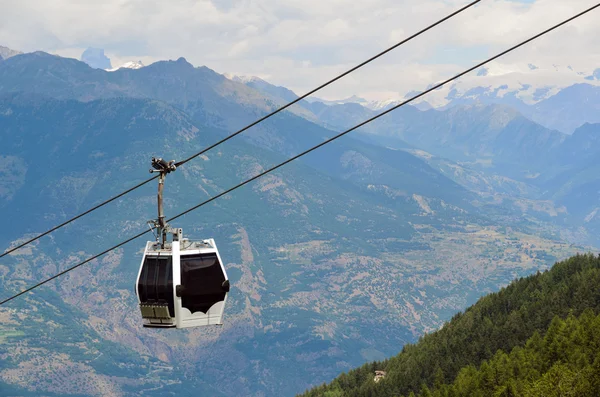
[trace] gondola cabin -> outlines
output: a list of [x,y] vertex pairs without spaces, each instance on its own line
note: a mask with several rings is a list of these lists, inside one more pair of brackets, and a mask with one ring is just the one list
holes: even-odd
[[183,328],[222,324],[224,308],[229,290],[229,281],[216,245],[213,239],[194,241],[181,238],[181,229],[176,229],[171,243],[147,242],[137,278],[136,289],[144,327],[170,327]]

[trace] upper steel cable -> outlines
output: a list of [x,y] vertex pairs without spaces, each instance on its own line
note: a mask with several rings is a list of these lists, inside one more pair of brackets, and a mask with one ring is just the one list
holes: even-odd
[[99,204],[76,216],[50,229],[45,232],[18,245],[4,252],[0,257],[1,258],[21,248],[58,229],[63,227],[77,219],[78,219],[109,203],[125,195],[155,179],[159,177],[155,176],[143,182],[142,182],[127,190]]
[[[182,161],[176,163],[176,167],[182,165],[216,147],[256,125],[266,120],[320,90],[373,61],[422,34],[480,2],[482,0],[476,0],[459,9],[407,38],[381,52],[314,89],[283,106],[219,141]],[[123,196],[159,177],[155,176],[137,185],[114,197],[105,201],[82,213],[17,246],[6,251],[0,255],[1,258],[27,245],[52,232],[70,223]]]

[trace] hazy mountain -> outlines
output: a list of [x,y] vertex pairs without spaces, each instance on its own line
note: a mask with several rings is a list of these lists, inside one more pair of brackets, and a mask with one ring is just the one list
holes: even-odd
[[[370,133],[370,138],[393,148],[402,148],[408,145],[451,160],[473,162],[475,167],[493,168],[494,172],[502,172],[512,178],[523,179],[545,167],[567,135],[556,131],[549,130],[528,119],[511,107],[497,104],[487,105],[452,106],[445,110],[419,109],[413,106],[405,106],[362,128],[361,131]],[[304,107],[311,112],[321,125],[339,131],[347,129],[364,121],[393,106],[395,101],[378,111],[372,110],[362,104],[356,103],[327,104],[315,101]]]
[[600,124],[586,124],[574,132],[553,154],[551,164],[546,172],[540,175],[538,184],[546,191],[546,195],[555,202],[568,208],[570,213],[575,216],[580,224],[595,232],[600,230],[600,179],[599,175],[600,167],[598,143],[600,139]]
[[[570,135],[547,129],[531,121],[508,107],[497,105],[450,108],[444,111],[433,110],[422,112],[407,110],[394,113],[383,123],[373,126],[375,135],[384,134],[386,146],[402,148],[407,144],[459,164],[438,163],[437,169],[463,186],[485,195],[525,209],[530,212],[535,208],[552,216],[558,225],[584,227],[594,236],[600,229],[600,180],[597,176],[600,171],[597,148],[600,131],[598,124],[586,124]],[[539,200],[535,205],[527,200]]]
[[362,105],[366,105],[369,101],[363,98],[354,95],[345,99],[333,100],[327,100],[323,99],[313,96],[309,96],[306,100],[311,103],[318,102],[327,105],[337,105],[351,103],[357,103]]
[[[486,104],[500,104],[510,106],[535,122],[550,129],[554,129],[570,134],[586,122],[591,123],[600,122],[600,116],[598,116],[598,99],[600,95],[600,86],[588,84],[582,82],[558,89],[550,87],[537,88],[534,96],[537,100],[528,103],[519,97],[519,90],[509,91],[507,84],[492,90],[488,87],[475,87],[464,93],[460,94],[456,91],[450,91],[447,98],[451,101],[442,108],[446,109],[457,106],[470,105],[475,103]],[[531,89],[531,86],[523,85],[522,90]]]
[[[600,190],[600,185],[596,181],[599,168],[596,160],[597,126],[588,124],[569,135],[547,129],[528,119],[512,108],[504,105],[464,105],[441,110],[419,111],[412,107],[404,107],[363,128],[364,140],[392,148],[407,150],[421,157],[437,170],[468,189],[477,192],[488,202],[505,205],[513,211],[520,211],[555,223],[563,228],[578,227],[588,231],[590,236],[595,236],[600,229],[600,198],[596,192]],[[323,106],[317,114],[322,124],[341,131],[377,114],[359,104],[347,103],[339,105]]]
[[328,100],[322,99],[315,97],[311,97],[309,100],[311,103],[318,102],[331,106],[337,105],[352,104],[359,104],[371,110],[380,110],[389,106],[389,105],[398,103],[398,100],[392,99],[383,100],[379,101],[374,100],[372,101],[354,95],[348,98],[339,100]]
[[[299,97],[294,92],[284,87],[274,85],[264,80],[254,76],[239,76],[228,74],[223,75],[231,80],[243,84],[254,89],[267,97],[280,106],[282,106],[297,99]],[[319,123],[319,119],[317,115],[319,108],[319,104],[312,105],[314,104],[307,99],[304,99],[291,106],[289,110],[302,117],[310,121]]]
[[577,84],[563,89],[556,94],[536,104],[523,113],[536,122],[570,134],[585,123],[600,123],[600,87],[588,84]]
[[[130,97],[159,99],[173,105],[191,115],[193,119],[201,120],[216,127],[233,130],[250,123],[274,108],[279,104],[255,90],[240,83],[232,81],[206,67],[195,67],[182,58],[175,61],[160,61],[140,69],[130,69],[122,68],[113,72],[90,68],[85,63],[40,52],[35,52],[3,63],[0,69],[0,93],[17,91],[38,93],[60,99],[74,99],[86,101],[99,98]],[[300,108],[293,108],[291,112],[300,113],[305,112]],[[250,132],[260,131],[264,133],[266,129],[261,126]]]
[[512,107],[533,121],[548,128],[570,134],[583,124],[600,122],[598,114],[600,86],[588,84],[582,82],[559,89],[547,87],[537,89],[537,101],[530,103],[523,101],[518,95],[519,91],[506,91],[507,86],[501,86],[493,91],[486,87],[480,87],[474,88],[461,95],[452,90],[448,97],[451,101],[445,108],[476,103],[487,104],[502,104]]
[[7,59],[16,55],[22,54],[22,52],[14,50],[11,49],[0,45],[0,61],[4,59]]
[[[510,68],[496,63],[482,68],[476,73],[467,75],[438,89],[415,101],[413,105],[422,110],[435,109],[441,110],[457,107],[477,105],[505,105],[511,107],[533,121],[547,128],[570,134],[577,128],[585,123],[595,123],[600,122],[597,99],[599,90],[600,74],[598,70],[591,74],[575,70],[569,66],[549,65],[543,67],[530,64],[514,65]],[[371,110],[380,110],[395,104],[417,93],[413,91],[403,95],[379,101],[368,101],[357,96],[337,101],[320,101],[328,105],[359,104]]]
[[239,82],[255,89],[262,92],[270,95],[275,98],[279,98],[287,102],[291,102],[299,97],[292,91],[284,87],[280,86],[276,86],[267,82],[266,81],[255,76],[240,76],[225,74],[224,76],[234,81]]
[[[536,89],[535,101],[528,102],[519,96],[520,91],[532,89],[530,85],[523,85],[520,90],[509,90],[509,85],[501,85],[494,88],[487,86],[479,86],[471,88],[464,92],[455,89],[444,90],[446,103],[442,106],[434,107],[426,101],[432,96],[441,95],[436,92],[429,93],[424,99],[410,104],[420,110],[424,111],[432,109],[441,110],[447,110],[452,108],[479,105],[504,105],[512,108],[531,120],[549,129],[557,130],[569,134],[585,123],[600,123],[598,108],[600,87],[582,82],[562,88],[555,88],[547,87]],[[370,110],[381,111],[403,102],[398,99],[371,102],[358,98],[342,101],[322,101],[322,103],[332,106],[341,105],[360,105]],[[410,93],[406,95],[406,99],[415,94]]]
[[[403,107],[366,126],[364,130],[376,136],[388,138],[388,146],[394,147],[394,139],[399,140],[401,146],[406,143],[436,155],[456,161],[469,161],[496,170],[501,170],[509,176],[520,178],[545,165],[551,152],[566,139],[567,135],[547,129],[529,120],[511,108],[499,105],[473,105],[453,108],[442,111],[435,110],[421,111],[413,107]],[[336,129],[346,129],[373,115],[369,110],[356,104],[330,106],[319,114],[324,123]]]
[[112,67],[110,60],[104,53],[104,49],[94,48],[88,48],[81,54],[81,61],[86,63],[91,67],[97,69],[111,69]]

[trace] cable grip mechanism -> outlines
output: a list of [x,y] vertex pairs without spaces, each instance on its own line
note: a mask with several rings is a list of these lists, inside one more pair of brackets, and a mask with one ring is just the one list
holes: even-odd
[[177,168],[175,162],[175,160],[170,160],[172,161],[168,162],[161,158],[158,158],[152,157],[151,164],[153,168],[148,171],[151,173],[157,172],[164,173],[169,173],[176,170]]
[[168,162],[161,158],[152,157],[151,164],[152,167],[149,171],[150,173],[159,172],[157,201],[158,207],[158,219],[154,221],[148,221],[155,225],[161,240],[160,243],[162,248],[164,249],[167,239],[168,225],[166,225],[163,204],[163,196],[164,182],[167,174],[177,169],[174,159]]

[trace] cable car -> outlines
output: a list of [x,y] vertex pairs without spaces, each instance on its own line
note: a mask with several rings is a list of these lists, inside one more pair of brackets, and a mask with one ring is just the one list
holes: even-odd
[[182,232],[180,228],[171,243],[161,247],[160,243],[151,241],[147,242],[136,282],[136,292],[145,327],[172,327],[183,328],[210,325],[222,325],[224,309],[230,286],[227,275],[214,240],[191,241],[186,239],[180,239]]
[[[159,232],[156,241],[147,241],[135,286],[144,327],[171,328],[184,328],[211,325],[222,325],[224,309],[230,287],[229,281],[214,239],[195,241],[183,238],[182,228],[174,229],[165,224],[162,206],[162,191],[165,174],[175,169],[174,162],[166,163],[161,159],[153,159],[153,167],[160,170],[158,201],[159,207],[159,217],[157,221],[151,221]],[[172,234],[172,241],[167,241],[167,234]]]

